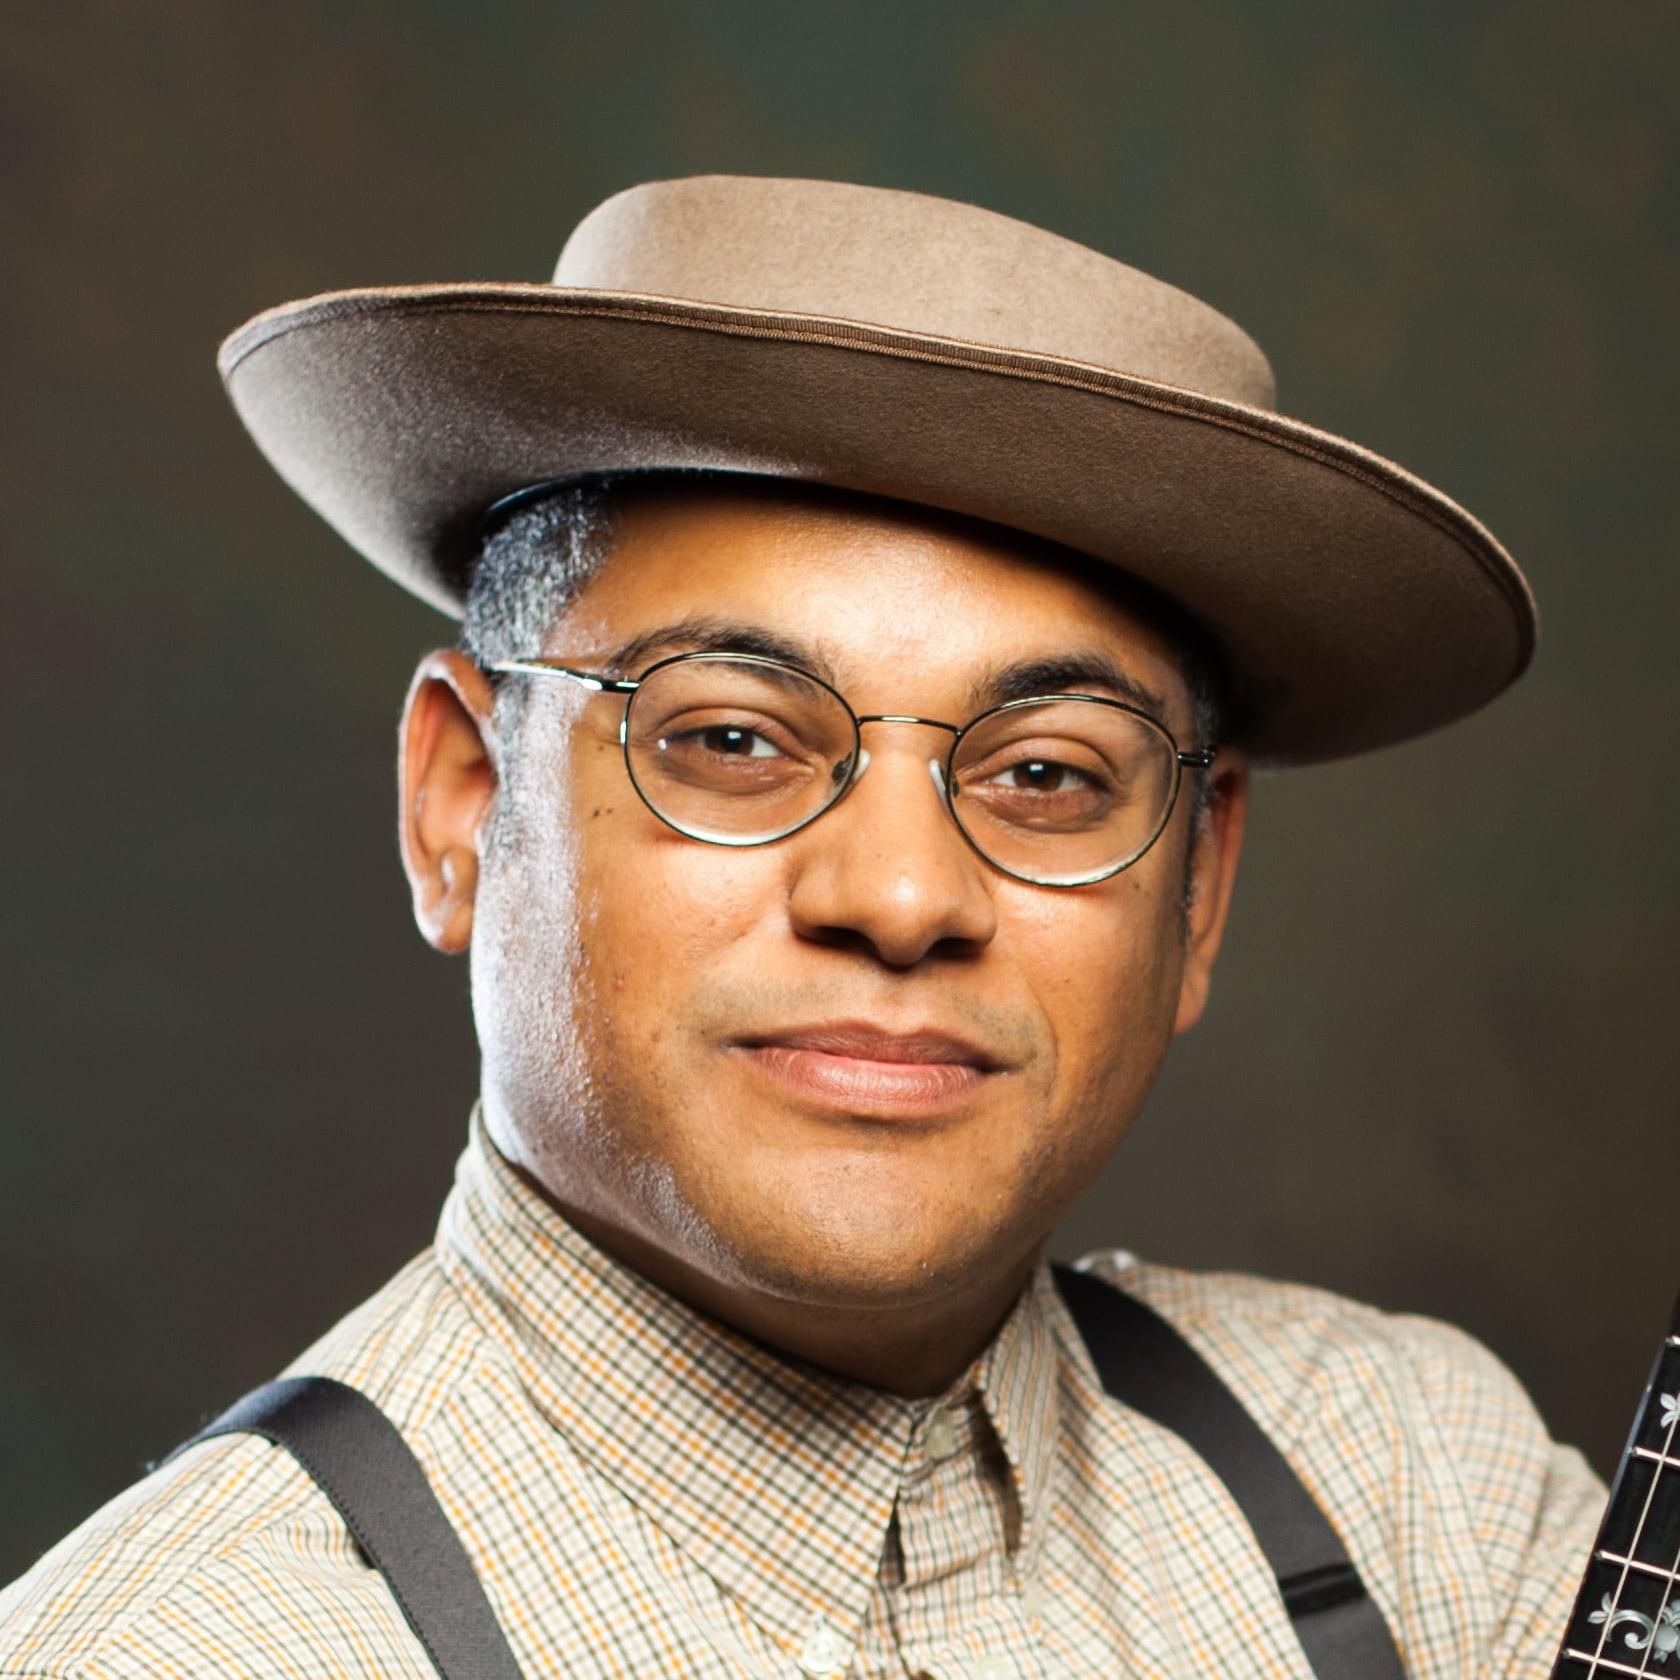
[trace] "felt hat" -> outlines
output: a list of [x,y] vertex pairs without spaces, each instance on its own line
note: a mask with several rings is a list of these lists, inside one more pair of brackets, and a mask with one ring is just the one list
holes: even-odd
[[489,509],[530,486],[612,469],[699,467],[792,477],[966,513],[1050,539],[1125,570],[1177,603],[1216,641],[1229,667],[1234,738],[1264,762],[1309,762],[1380,746],[1442,725],[1489,701],[1525,669],[1535,646],[1537,615],[1524,578],[1491,533],[1445,495],[1376,453],[1276,412],[1272,373],[1259,347],[1228,318],[1177,288],[1057,235],[982,208],[921,194],[814,180],[705,175],[633,186],[590,211],[565,243],[551,284],[498,282],[379,287],[329,293],[267,310],[222,345],[219,369],[241,418],[281,476],[358,550],[417,596],[458,615]]

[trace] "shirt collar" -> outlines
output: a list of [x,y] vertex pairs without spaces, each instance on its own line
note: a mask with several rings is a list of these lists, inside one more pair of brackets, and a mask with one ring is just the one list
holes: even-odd
[[439,1261],[481,1324],[510,1354],[533,1405],[584,1459],[788,1645],[796,1645],[818,1615],[849,1635],[860,1625],[877,1576],[900,1485],[914,1471],[932,1408],[974,1390],[1003,1448],[1022,1518],[1018,1543],[1035,1552],[1055,1448],[1058,1376],[1051,1282],[1042,1265],[994,1340],[942,1401],[911,1401],[775,1355],[652,1285],[590,1242],[524,1181],[493,1146],[478,1110],[439,1225]]

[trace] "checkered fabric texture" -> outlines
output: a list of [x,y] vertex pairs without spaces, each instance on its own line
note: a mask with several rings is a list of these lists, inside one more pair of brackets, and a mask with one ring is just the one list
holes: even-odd
[[[647,1285],[570,1229],[497,1155],[476,1119],[433,1245],[290,1367],[359,1385],[399,1424],[467,1547],[524,1673],[592,1680],[853,1676],[853,1680],[1311,1676],[1257,1544],[1220,1482],[1171,1434],[1108,1400],[1044,1267],[972,1370],[938,1400],[905,1400],[779,1360]],[[1394,1632],[1413,1680],[1527,1679],[1548,1673],[1605,1498],[1579,1454],[1553,1444],[1519,1385],[1485,1349],[1442,1323],[1375,1311],[1314,1289],[1150,1266],[1107,1254],[1092,1263],[1173,1321],[1243,1399],[1329,1514]],[[366,1567],[327,1500],[282,1449],[242,1435],[199,1444],[106,1505],[0,1595],[0,1674],[84,1680],[231,1675],[293,1680],[362,1675],[424,1680],[434,1672],[378,1574]]]

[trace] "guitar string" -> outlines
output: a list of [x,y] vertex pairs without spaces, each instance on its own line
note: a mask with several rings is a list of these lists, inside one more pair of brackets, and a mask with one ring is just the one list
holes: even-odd
[[[1605,1648],[1610,1641],[1612,1625],[1621,1608],[1631,1570],[1631,1561],[1637,1557],[1644,1530],[1664,1468],[1653,1465],[1653,1475],[1631,1537],[1622,1554],[1624,1559],[1616,1589],[1605,1600],[1604,1618],[1596,1648],[1590,1659],[1588,1677],[1598,1674],[1606,1665]],[[1664,1365],[1669,1344],[1666,1338],[1659,1354],[1646,1406],[1653,1409],[1658,1405],[1660,1383],[1656,1380]],[[1613,1664],[1621,1672],[1648,1675],[1649,1654],[1655,1643],[1655,1627],[1638,1671],[1629,1671],[1625,1664]],[[1665,1457],[1672,1447],[1675,1425],[1670,1423],[1664,1448]],[[1645,1422],[1644,1407],[1637,1422],[1642,1426]],[[1602,1548],[1595,1546],[1594,1559]],[[1640,1462],[1630,1456],[1628,1464]]]
[[[1652,1656],[1657,1649],[1657,1639],[1663,1614],[1670,1604],[1680,1602],[1675,1599],[1676,1579],[1680,1577],[1680,1551],[1678,1551],[1643,1653],[1638,1673],[1642,1680],[1649,1675]],[[1652,1488],[1647,1503],[1647,1512],[1664,1477],[1673,1475],[1672,1460],[1675,1435],[1680,1422],[1680,1406],[1669,1423],[1662,1445],[1663,1462],[1653,1464]],[[1661,1401],[1662,1376],[1668,1350],[1665,1343],[1664,1356],[1660,1356],[1652,1385],[1651,1404],[1654,1409]],[[1637,1556],[1637,1549],[1630,1549],[1629,1557]],[[1666,1663],[1666,1652],[1662,1660]]]

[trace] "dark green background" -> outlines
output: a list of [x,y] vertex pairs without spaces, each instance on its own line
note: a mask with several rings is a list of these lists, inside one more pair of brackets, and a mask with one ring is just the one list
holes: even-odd
[[1066,1247],[1115,1242],[1163,1259],[1284,1274],[1465,1323],[1515,1365],[1561,1433],[1611,1463],[1680,1271],[1677,1129],[1675,562],[1678,8],[1670,0],[1485,4],[702,4],[170,3],[14,7],[0,43],[3,205],[6,833],[0,1219],[0,1578],[8,1577],[214,1407],[270,1372],[427,1240],[476,1083],[464,965],[432,956],[412,931],[392,838],[393,725],[412,659],[450,627],[379,578],[281,487],[240,431],[212,373],[216,339],[261,306],[343,284],[545,276],[567,229],[593,202],[638,179],[713,170],[836,176],[969,198],[1053,228],[1178,282],[1235,315],[1272,354],[1286,410],[1387,452],[1464,500],[1519,556],[1547,615],[1540,662],[1524,685],[1467,726],[1363,761],[1265,780],[1212,1018],[1176,1052],[1146,1122],[1064,1233]]

